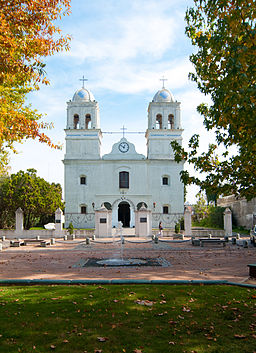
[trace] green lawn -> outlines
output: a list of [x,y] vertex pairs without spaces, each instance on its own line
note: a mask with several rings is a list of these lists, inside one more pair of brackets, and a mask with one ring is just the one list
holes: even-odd
[[55,286],[12,286],[0,287],[0,352],[46,352],[91,353],[100,352],[104,353],[141,352],[213,352],[252,353],[256,351],[256,290],[234,286],[218,285],[100,285]]
[[240,235],[250,235],[250,230],[246,229],[242,227],[238,227],[240,228],[234,228],[232,229],[233,233],[240,233]]

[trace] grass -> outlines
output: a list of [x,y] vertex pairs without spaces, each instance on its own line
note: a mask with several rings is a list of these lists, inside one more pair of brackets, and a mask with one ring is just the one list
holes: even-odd
[[235,233],[238,233],[246,235],[250,235],[250,230],[246,229],[243,227],[237,227],[239,228],[234,228],[231,230]]
[[213,285],[209,286],[175,285],[85,285],[81,286],[19,286],[0,287],[0,352],[8,353],[15,352],[54,352],[91,353],[100,352],[104,353],[141,352],[146,353],[165,352],[214,352],[251,353],[255,352],[256,342],[256,290],[238,287]]
[[211,226],[201,225],[200,222],[198,222],[192,221],[192,227],[201,228],[210,229],[223,230],[223,228],[216,226]]

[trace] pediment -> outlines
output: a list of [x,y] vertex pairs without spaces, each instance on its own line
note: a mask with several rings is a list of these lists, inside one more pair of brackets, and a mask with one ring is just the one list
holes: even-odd
[[139,160],[146,159],[146,157],[142,154],[137,153],[135,149],[135,145],[127,140],[124,136],[119,142],[115,143],[112,147],[112,151],[108,154],[103,155],[102,159],[109,160],[121,160],[119,159]]

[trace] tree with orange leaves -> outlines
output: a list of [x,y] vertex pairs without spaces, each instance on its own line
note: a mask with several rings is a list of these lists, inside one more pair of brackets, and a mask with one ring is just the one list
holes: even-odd
[[44,71],[44,58],[62,50],[68,50],[70,37],[62,35],[60,29],[53,22],[70,13],[70,0],[0,0],[0,174],[8,162],[8,152],[11,150],[15,151],[13,144],[28,138],[34,139],[38,138],[40,142],[46,143],[51,147],[57,148],[45,134],[40,130],[50,128],[51,124],[41,123],[42,115],[26,104],[26,97],[29,92],[39,89],[39,83],[49,84]]

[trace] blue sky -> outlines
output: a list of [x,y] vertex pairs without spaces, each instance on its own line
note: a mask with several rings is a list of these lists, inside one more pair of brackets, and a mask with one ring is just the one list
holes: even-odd
[[[56,151],[35,141],[30,141],[15,145],[20,154],[11,156],[11,172],[16,172],[21,169],[35,168],[40,176],[51,182],[60,182],[63,187],[64,173],[63,163],[65,138],[64,130],[66,123],[66,102],[71,99],[75,91],[83,85],[79,80],[83,75],[89,80],[84,84],[94,95],[99,104],[102,131],[119,131],[123,125],[130,131],[145,131],[147,127],[147,108],[154,95],[161,87],[160,78],[164,75],[168,80],[165,85],[181,103],[183,135],[183,145],[186,146],[189,138],[193,133],[199,133],[202,137],[202,150],[206,149],[211,138],[202,126],[202,118],[196,113],[196,106],[207,99],[199,93],[195,84],[188,80],[188,73],[194,69],[189,61],[189,56],[194,50],[185,34],[185,12],[187,7],[193,5],[192,0],[107,0],[86,1],[82,0],[71,0],[72,14],[59,22],[61,29],[72,36],[71,48],[70,52],[62,52],[46,59],[46,71],[51,84],[30,95],[29,100],[33,107],[46,114],[45,121],[54,122],[54,128],[47,134],[56,142],[63,143],[63,151]],[[135,144],[137,152],[146,154],[146,141],[143,134],[128,135],[128,139]],[[103,134],[102,153],[110,153],[112,144],[122,136]],[[196,187],[189,188],[187,200],[191,202],[195,200]]]

